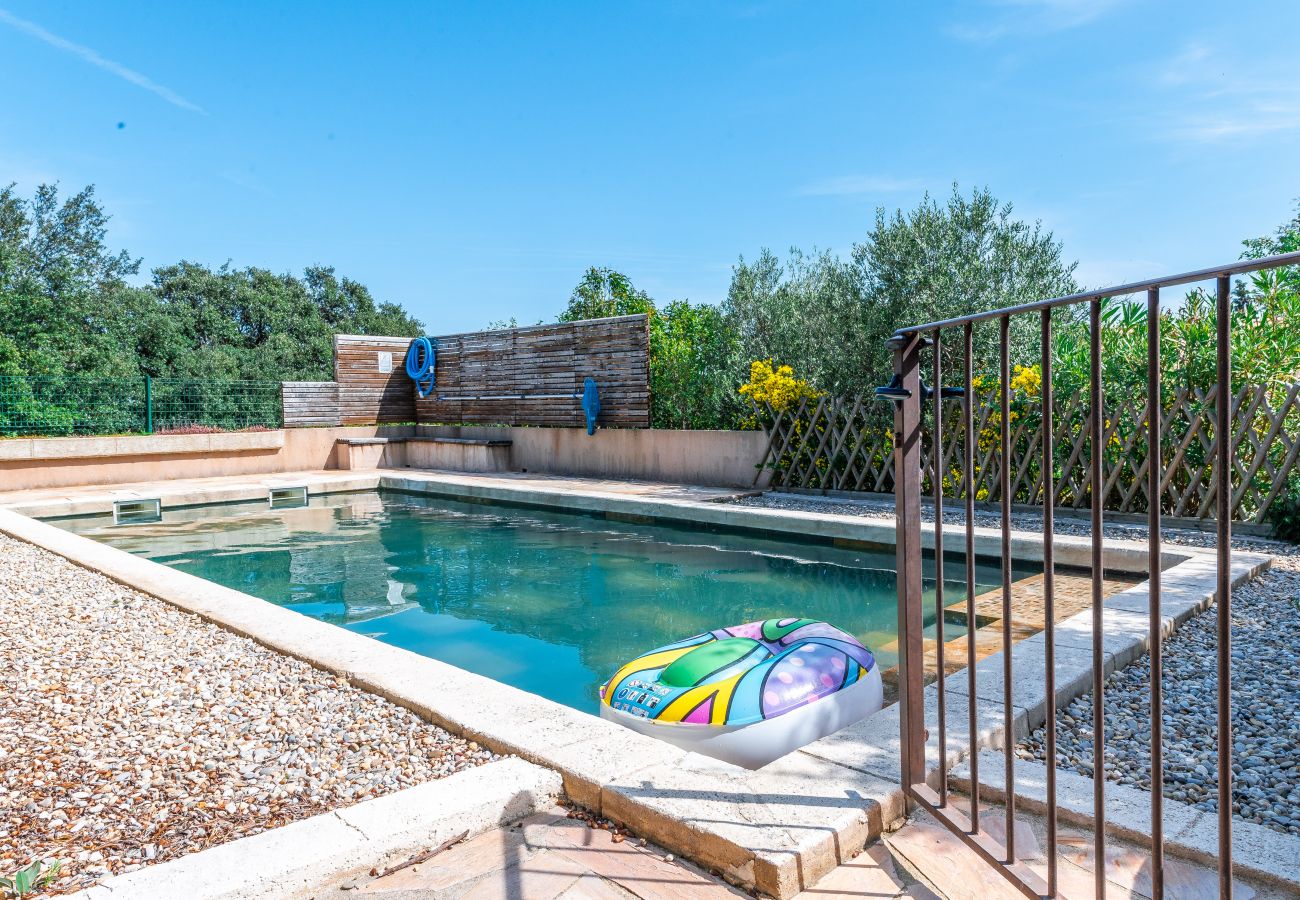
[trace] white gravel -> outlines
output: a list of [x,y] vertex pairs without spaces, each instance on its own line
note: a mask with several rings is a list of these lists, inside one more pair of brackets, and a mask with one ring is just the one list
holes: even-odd
[[[1233,594],[1232,621],[1234,814],[1240,818],[1300,836],[1300,546],[1249,537],[1233,539],[1234,548],[1273,555],[1273,569]],[[1217,642],[1216,609],[1212,607],[1186,624],[1166,643],[1163,659],[1164,795],[1207,811],[1217,811]],[[1108,679],[1103,693],[1106,710],[1106,778],[1150,790],[1150,661],[1146,655]],[[1057,712],[1058,766],[1092,776],[1091,691]],[[892,501],[848,501],[775,494],[737,501],[754,506],[892,519]],[[1216,546],[1214,532],[1168,529],[1161,533],[1167,543],[1206,547]],[[1022,757],[1045,760],[1045,729],[1038,729],[1016,750]],[[1114,523],[1103,527],[1107,538],[1146,540],[1145,526]],[[1087,519],[1057,517],[1057,533],[1090,535]],[[1041,514],[1017,513],[1012,516],[1013,527],[1023,530],[1041,530]],[[977,525],[999,526],[999,513],[976,510]],[[964,510],[945,506],[946,523],[964,524]],[[923,509],[922,518],[933,522],[933,510]]]
[[36,859],[64,860],[53,894],[83,888],[109,873],[121,873],[447,775],[494,758],[492,754],[334,676],[284,656],[28,544],[0,535],[0,876]]

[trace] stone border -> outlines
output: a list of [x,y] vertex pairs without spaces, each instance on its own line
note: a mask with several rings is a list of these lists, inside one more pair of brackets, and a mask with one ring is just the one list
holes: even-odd
[[71,900],[109,900],[114,897],[135,900],[248,900],[308,896],[338,881],[402,862],[413,854],[435,847],[465,830],[473,836],[544,810],[562,790],[557,774],[518,759],[502,759],[403,790],[226,843],[164,863],[105,879],[99,884],[71,895]]
[[[559,772],[569,798],[740,884],[779,898],[791,897],[849,858],[905,814],[899,771],[899,713],[897,705],[753,772],[690,753],[502,683],[387,645],[0,508],[0,531],[38,545],[275,649],[333,673],[499,753],[513,754]],[[310,479],[286,474],[259,484],[227,485],[224,493],[263,497],[269,482],[309,483],[311,493],[379,488],[473,500],[585,512],[642,522],[674,522],[866,546],[893,545],[894,524],[855,517],[750,508],[674,497],[637,497],[577,488],[569,481],[384,470],[365,476],[317,473]],[[1169,546],[1162,551],[1164,624],[1167,631],[1212,601],[1215,583],[1213,551]],[[1108,598],[1105,619],[1106,670],[1128,663],[1146,649],[1146,586],[1142,583]],[[1018,740],[1045,714],[1042,669],[1042,635],[1017,644],[1012,653],[1017,675],[1011,735]],[[1092,615],[1085,611],[1058,625],[1058,703],[1088,689]],[[1000,747],[1005,729],[1001,709],[1001,654],[993,654],[978,666],[976,747]],[[949,765],[960,763],[959,745],[968,744],[966,675],[962,671],[947,679]],[[1147,544],[1109,541],[1103,556],[1109,569],[1146,572]],[[112,508],[110,495],[59,504],[48,500],[19,508],[41,515],[87,513]],[[1088,538],[1058,536],[1054,547],[1059,565],[1087,565],[1091,546]],[[1239,583],[1268,565],[1268,556],[1234,553],[1233,579]],[[1041,536],[1017,532],[1011,540],[1014,557],[1041,559]],[[235,498],[180,485],[169,506]],[[977,553],[1000,553],[999,529],[976,528]],[[936,734],[937,688],[926,691],[927,727]],[[944,526],[954,546],[961,546],[962,526]],[[938,763],[938,748],[932,739],[926,754],[932,770]],[[924,525],[923,542],[932,547],[933,527]]]
[[[1242,875],[1300,894],[1300,839],[1252,822],[1233,820],[1233,874]],[[1219,861],[1217,814],[1199,810],[1188,804],[1165,797],[1165,851],[1213,867]],[[1149,847],[1152,843],[1150,793],[1132,786],[1106,782],[1107,832]],[[1094,779],[1073,771],[1057,769],[1058,810],[1061,819],[1077,825],[1092,825]],[[1046,766],[1037,760],[1015,760],[1017,808],[1046,815]],[[981,754],[980,776],[981,796],[1005,803],[1005,775],[1002,754]],[[968,762],[953,771],[953,786],[968,793],[971,785]]]

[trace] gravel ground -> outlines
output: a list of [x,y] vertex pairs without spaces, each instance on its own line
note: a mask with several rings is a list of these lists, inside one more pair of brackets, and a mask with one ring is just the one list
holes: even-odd
[[109,873],[121,873],[447,775],[489,761],[494,755],[338,678],[260,646],[31,545],[0,535],[0,876],[36,859],[64,860],[54,893],[83,888]]
[[[1234,548],[1273,555],[1273,568],[1234,594],[1232,620],[1234,813],[1240,818],[1300,836],[1300,546],[1250,537],[1233,540]],[[1216,695],[1217,611],[1212,607],[1187,623],[1165,645],[1163,678],[1165,751],[1164,795],[1208,811],[1217,810]],[[1106,772],[1108,780],[1150,789],[1150,660],[1145,656],[1109,678],[1103,692],[1106,709]],[[1092,693],[1088,693],[1057,712],[1058,766],[1092,776]],[[878,501],[845,501],[775,494],[736,501],[751,506],[892,519],[893,503]],[[1166,543],[1213,548],[1216,542],[1213,532],[1169,529],[1161,534]],[[1107,538],[1146,540],[1145,526],[1112,523],[1103,528]],[[1016,749],[1022,757],[1044,760],[1045,729],[1039,729]],[[1057,517],[1057,533],[1090,535],[1087,520]],[[1041,515],[1026,513],[1012,515],[1013,528],[1040,530]],[[1001,518],[996,512],[976,511],[977,525],[998,526]],[[945,507],[945,522],[963,524],[964,510]],[[922,519],[933,522],[933,510],[923,509]]]

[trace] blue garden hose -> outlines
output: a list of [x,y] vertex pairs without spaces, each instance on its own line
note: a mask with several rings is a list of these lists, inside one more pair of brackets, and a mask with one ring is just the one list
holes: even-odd
[[435,368],[436,356],[433,341],[427,337],[418,337],[413,340],[408,349],[405,364],[406,372],[415,384],[416,390],[420,399],[426,399],[433,393],[435,384]]

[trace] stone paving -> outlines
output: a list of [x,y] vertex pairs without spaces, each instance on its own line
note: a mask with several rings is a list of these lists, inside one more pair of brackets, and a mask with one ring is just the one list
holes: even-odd
[[[486,832],[428,858],[388,872],[347,880],[314,894],[315,900],[374,897],[378,900],[626,900],[723,900],[747,895],[722,880],[604,821],[558,807],[505,828]],[[902,828],[890,833],[795,896],[794,900],[1016,900],[1024,896],[929,814],[916,813]],[[1152,894],[1149,850],[1112,838],[1106,853],[1107,896],[1116,900],[1139,900]],[[1066,825],[1059,830],[1058,879],[1063,898],[1095,897],[1092,835]],[[1218,897],[1217,871],[1211,867],[1170,856],[1165,862],[1166,896],[1180,900]],[[1047,874],[1045,822],[1038,816],[1017,814],[1016,833],[1020,859],[1043,879]],[[981,829],[998,843],[1006,840],[1005,810],[986,802],[981,813]],[[1278,900],[1283,892],[1238,879],[1233,884],[1236,900]],[[953,806],[965,814],[970,810],[965,797],[952,796]]]
[[[559,807],[507,827],[481,834],[428,859],[390,872],[341,882],[325,892],[315,893],[316,900],[374,897],[378,900],[572,900],[718,900],[749,896],[718,878],[611,824],[578,811]],[[877,843],[797,896],[794,900],[845,900],[868,897],[904,900],[932,900],[937,896],[904,869],[897,866],[887,845]]]

